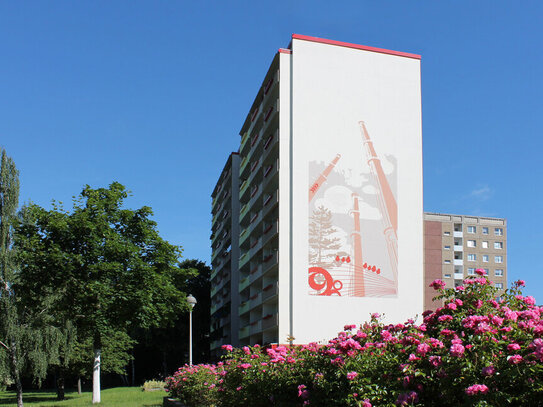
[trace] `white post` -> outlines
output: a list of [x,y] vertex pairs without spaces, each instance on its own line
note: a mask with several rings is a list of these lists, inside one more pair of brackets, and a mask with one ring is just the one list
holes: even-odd
[[193,363],[192,354],[192,310],[191,308],[189,315],[189,364],[191,367]]
[[93,376],[93,387],[92,404],[99,403],[101,402],[100,394],[100,369],[101,349],[95,349],[94,352]]

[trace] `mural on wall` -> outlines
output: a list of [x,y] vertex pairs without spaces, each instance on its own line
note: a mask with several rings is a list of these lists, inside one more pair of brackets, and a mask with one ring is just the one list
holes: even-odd
[[309,259],[308,282],[310,295],[369,297],[396,297],[398,282],[398,249],[397,234],[398,216],[396,191],[397,161],[394,155],[381,151],[377,153],[365,123],[361,121],[359,125],[361,137],[359,146],[353,151],[330,151],[330,161],[309,161],[309,243]]

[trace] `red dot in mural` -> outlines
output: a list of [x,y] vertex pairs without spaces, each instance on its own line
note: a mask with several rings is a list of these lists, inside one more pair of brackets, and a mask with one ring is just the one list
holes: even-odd
[[345,257],[342,257],[341,260],[343,262],[345,262]]
[[363,266],[363,268],[367,268],[367,263],[364,263]]
[[351,260],[350,257],[347,257],[346,260],[347,263],[350,263]]
[[371,269],[374,273],[376,270],[375,264]]
[[380,274],[381,271],[379,267],[376,272],[378,274]]
[[340,260],[339,256],[336,256],[335,260],[337,261],[341,261]]

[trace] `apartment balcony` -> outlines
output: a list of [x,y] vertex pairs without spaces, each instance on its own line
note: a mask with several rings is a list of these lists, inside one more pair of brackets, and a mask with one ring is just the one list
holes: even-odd
[[262,238],[262,247],[263,247],[269,242],[271,238],[278,234],[279,230],[279,226],[278,221],[275,221],[264,228]]
[[250,334],[250,327],[249,325],[244,327],[239,330],[239,338],[245,338],[249,336]]
[[[260,232],[259,228],[261,224],[262,220],[262,214],[263,213],[259,212],[257,213],[252,215],[250,219],[250,224],[246,227],[247,233],[246,232],[247,237],[243,236],[243,241],[244,241],[253,234],[254,231],[257,230]],[[241,244],[241,237],[240,239],[240,246]]]
[[463,264],[463,259],[454,259],[453,262],[454,265],[457,266],[463,266],[464,262]]
[[239,150],[240,152],[244,150],[247,143],[249,139],[249,131],[246,131],[242,137],[241,139],[240,146]]
[[278,262],[278,254],[277,250],[274,250],[273,253],[269,253],[263,256],[263,274],[265,274],[275,266],[277,266]]
[[255,294],[249,298],[249,304],[250,302],[249,308],[252,309],[262,304],[262,293],[260,292],[256,294]]
[[249,258],[252,259],[262,248],[262,241],[261,237],[259,237],[255,239],[255,240],[251,245],[249,251]]
[[462,280],[464,279],[464,275],[463,273],[459,273],[455,272],[454,275],[454,279],[457,280]]
[[278,173],[279,165],[279,161],[277,158],[274,162],[268,165],[263,168],[263,180],[262,184],[264,191],[269,183],[273,180],[275,180],[276,177],[275,177]]
[[239,219],[240,223],[241,223],[243,219],[244,219],[246,214],[250,211],[249,210],[250,207],[248,203],[244,205],[243,205],[240,210],[240,215]]
[[242,245],[249,236],[249,226],[246,226],[241,232],[239,238],[239,245],[242,246]]
[[250,156],[245,156],[240,163],[239,175],[242,176],[244,173],[246,168],[248,168],[249,162],[250,162],[249,157]]
[[249,276],[250,284],[254,283],[254,281],[258,280],[262,275],[262,266],[260,263],[259,265],[253,268],[250,272]]
[[463,251],[463,246],[461,245],[454,245],[454,251]]
[[277,205],[279,200],[278,197],[278,190],[275,190],[273,193],[265,195],[263,199],[262,208],[263,206],[263,217],[265,218],[270,211],[272,209]]
[[249,301],[244,301],[246,302],[242,302],[238,308],[239,315],[242,315],[248,312],[250,309],[249,305],[250,305]]
[[278,326],[278,314],[276,313],[274,314],[268,314],[263,317],[262,322],[262,330],[266,330],[272,328],[274,328]]
[[230,281],[229,278],[225,278],[227,277],[220,279],[218,282],[214,284],[212,289],[211,290],[211,297],[215,296],[221,289],[225,286],[226,282]]
[[211,307],[210,314],[212,315],[219,309],[224,305],[222,298],[219,298],[217,302],[213,305]]
[[250,328],[250,335],[254,335],[261,332],[262,330],[262,320],[258,320],[258,321],[251,322],[249,326]]
[[245,288],[249,286],[251,282],[249,276],[248,276],[239,281],[239,292],[243,291]]
[[239,194],[240,200],[241,200],[249,189],[249,184],[248,180],[246,180],[241,184],[240,188],[240,192]]
[[263,99],[262,103],[264,104],[268,104],[270,99],[274,97],[276,98],[278,94],[279,89],[277,85],[279,84],[279,72],[277,71],[278,72],[274,72],[273,76],[269,79],[263,87]]
[[277,130],[270,135],[266,135],[263,146],[263,150],[262,157],[264,163],[270,154],[270,153],[274,152],[277,157],[278,153],[276,148],[274,148],[278,145],[279,139],[279,131]]
[[278,283],[276,282],[274,283],[268,284],[267,286],[263,288],[262,295],[262,302],[264,302],[268,300],[277,296],[278,294]]
[[239,263],[239,267],[240,269],[249,261],[250,257],[248,252],[247,252],[240,256]]
[[463,232],[461,231],[454,231],[453,234],[454,237],[463,237]]
[[261,187],[260,182],[256,183],[258,184],[252,186],[251,192],[248,203],[248,207],[253,209],[254,210],[260,209],[259,200],[260,200],[262,188]]
[[262,113],[263,117],[262,130],[264,134],[267,134],[273,127],[278,125],[279,100],[279,99],[275,98],[273,102],[264,107],[264,112]]

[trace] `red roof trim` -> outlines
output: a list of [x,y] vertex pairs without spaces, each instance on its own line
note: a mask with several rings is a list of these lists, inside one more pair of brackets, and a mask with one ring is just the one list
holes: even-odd
[[384,49],[355,44],[314,37],[296,34],[292,34],[292,39],[296,39],[315,42],[331,45],[333,45],[351,48],[392,55],[399,56],[421,60],[421,56],[416,54],[402,52]]
[[289,49],[281,48],[279,48],[278,52],[281,53],[290,54],[293,52]]

